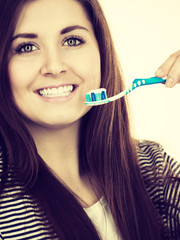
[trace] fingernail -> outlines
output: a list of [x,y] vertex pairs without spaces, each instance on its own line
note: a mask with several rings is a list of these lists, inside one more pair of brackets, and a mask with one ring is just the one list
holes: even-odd
[[174,83],[173,79],[170,77],[168,78],[167,78],[166,82],[166,86],[169,88],[173,87]]
[[163,72],[161,68],[157,69],[158,70],[154,73],[156,74],[154,75],[161,76]]

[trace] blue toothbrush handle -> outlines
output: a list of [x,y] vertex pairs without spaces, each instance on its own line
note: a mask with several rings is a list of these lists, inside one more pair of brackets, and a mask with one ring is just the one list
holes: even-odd
[[165,83],[166,81],[166,80],[162,78],[154,77],[150,77],[152,78],[139,79],[135,79],[132,83],[132,90],[133,90],[138,87],[141,86],[150,85],[150,84]]

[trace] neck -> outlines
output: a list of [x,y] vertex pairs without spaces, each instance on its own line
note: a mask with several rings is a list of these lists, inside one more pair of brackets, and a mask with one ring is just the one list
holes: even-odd
[[79,130],[80,122],[76,122],[72,124],[64,127],[53,129],[46,128],[37,126],[28,126],[29,129],[34,140],[39,154],[46,163],[51,169],[56,176],[68,187],[72,190],[72,192],[78,196],[78,200],[80,200],[80,203],[85,207],[89,206],[95,203],[99,197],[97,196],[99,195],[96,184],[93,179],[90,179],[88,175],[80,176],[79,165],[78,144],[79,134]]
[[73,167],[74,172],[78,173],[79,166],[78,161],[78,149],[79,127],[79,122],[75,122],[67,126],[65,126],[57,128],[50,128],[34,125],[28,126],[36,145],[39,154],[50,168],[54,171],[56,169],[62,169],[66,170],[66,172]]

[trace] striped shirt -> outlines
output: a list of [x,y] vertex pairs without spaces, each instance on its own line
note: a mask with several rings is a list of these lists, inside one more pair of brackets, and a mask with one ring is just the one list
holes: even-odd
[[[171,232],[171,239],[180,239],[180,181],[178,182],[165,183],[162,177],[165,173],[173,177],[180,176],[180,165],[164,151],[161,145],[157,143],[149,141],[139,141],[137,149],[140,167],[148,193],[154,204],[160,214],[164,224]],[[0,197],[0,240],[47,240],[51,239],[50,235],[53,231],[44,214],[37,208],[35,203],[31,196],[20,194],[17,198],[17,193],[21,193],[21,187],[12,188],[7,186],[6,185]],[[0,157],[0,171],[2,171],[3,161],[1,154]],[[158,177],[159,181],[154,181],[155,177]],[[162,240],[167,239],[163,235]],[[8,181],[13,181],[9,177]],[[164,205],[168,202],[168,207]],[[173,213],[173,217],[168,217]]]

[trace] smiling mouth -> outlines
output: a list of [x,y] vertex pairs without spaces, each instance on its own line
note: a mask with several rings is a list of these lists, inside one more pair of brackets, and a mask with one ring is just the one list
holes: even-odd
[[37,90],[37,92],[40,96],[45,97],[51,98],[56,97],[64,97],[69,95],[75,90],[76,86],[74,85],[67,85],[54,88],[56,87],[49,88],[45,88]]

